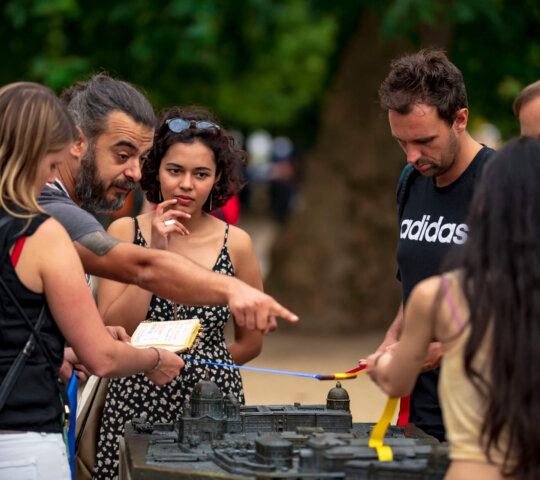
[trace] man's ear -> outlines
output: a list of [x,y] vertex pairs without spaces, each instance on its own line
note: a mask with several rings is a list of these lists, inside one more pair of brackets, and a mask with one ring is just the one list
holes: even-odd
[[84,134],[79,126],[76,126],[77,132],[78,132],[78,136],[77,140],[73,143],[71,148],[70,153],[77,158],[80,159],[86,154],[88,147],[88,142],[87,138]]
[[467,127],[468,117],[469,112],[467,108],[462,108],[460,109],[459,109],[456,115],[453,126],[455,128],[456,132],[456,133],[460,133],[466,130]]

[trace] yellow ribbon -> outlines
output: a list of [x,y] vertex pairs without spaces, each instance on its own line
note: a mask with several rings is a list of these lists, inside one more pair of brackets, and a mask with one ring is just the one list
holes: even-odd
[[353,378],[360,375],[365,373],[365,369],[361,371],[352,373],[345,373],[347,372],[341,373],[335,373],[334,375],[334,379],[337,380],[348,379]]
[[398,404],[399,398],[388,398],[385,408],[381,417],[374,427],[371,433],[369,443],[369,447],[376,448],[379,460],[380,461],[393,461],[393,456],[391,447],[383,444],[384,437],[387,429],[393,417]]

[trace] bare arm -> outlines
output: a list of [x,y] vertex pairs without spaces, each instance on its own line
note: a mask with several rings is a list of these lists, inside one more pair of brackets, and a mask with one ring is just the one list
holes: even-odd
[[[395,317],[392,323],[388,329],[385,335],[382,343],[380,344],[375,353],[381,353],[388,350],[393,350],[397,344],[401,333],[403,322],[403,302],[401,302]],[[359,365],[365,364],[366,360],[364,357],[359,360]]]
[[430,343],[434,337],[434,325],[437,320],[436,316],[435,301],[441,280],[437,277],[433,277],[418,284],[411,294],[405,313],[402,335],[399,342],[394,350],[375,353],[367,358],[367,372],[383,391],[392,397],[407,395],[412,389],[417,377],[421,370]]
[[266,331],[273,322],[275,317],[281,317],[292,322],[298,321],[298,317],[279,304],[271,297],[235,278],[218,274],[205,269],[182,256],[166,251],[146,248],[118,240],[104,232],[95,232],[84,236],[74,243],[87,273],[129,284],[134,284],[155,294],[179,303],[195,305],[202,304],[228,304],[237,324],[248,328]]
[[[383,341],[376,351],[378,352],[382,352],[386,350],[390,351],[394,351],[399,343],[403,327],[403,304],[402,302],[393,322],[387,331]],[[422,372],[425,372],[440,366],[442,355],[442,347],[440,342],[431,342],[422,367]]]
[[[91,374],[81,362],[71,347],[64,347],[64,358],[59,373],[62,378],[68,383],[73,373],[76,374],[78,383],[79,382],[85,381]],[[131,342],[131,338],[122,326],[106,326],[107,331],[111,335],[113,339],[129,343]]]
[[383,340],[383,341],[376,351],[381,352],[385,350],[390,346],[398,342],[401,335],[403,324],[403,302],[401,302],[397,312],[394,320],[388,329]]
[[[133,284],[128,285],[105,278],[101,278],[98,283],[98,308],[106,325],[122,325],[131,336],[139,324],[139,323],[146,319],[146,315],[152,298],[152,293]],[[118,239],[127,242],[133,241],[135,232],[134,223],[132,219],[128,217],[124,217],[110,224],[108,229],[108,233]]]
[[[116,377],[150,370],[156,365],[158,358],[156,351],[148,349],[137,350],[121,341],[114,340],[104,327],[84,278],[82,266],[66,232],[55,220],[49,219],[42,224],[35,233],[27,239],[17,269],[17,273],[25,285],[35,291],[44,291],[51,312],[58,326],[80,360],[90,372],[99,376]],[[170,375],[177,375],[183,365],[183,360],[167,351],[160,351],[162,358],[162,368],[148,378],[159,384],[163,384],[171,380]]]
[[[229,239],[229,249],[236,277],[255,288],[261,291],[263,290],[263,284],[259,266],[253,247],[251,240],[248,234],[236,227],[230,226]],[[259,355],[262,349],[263,337],[262,332],[241,327],[234,323],[235,341],[227,346],[236,365],[241,365],[251,360]]]

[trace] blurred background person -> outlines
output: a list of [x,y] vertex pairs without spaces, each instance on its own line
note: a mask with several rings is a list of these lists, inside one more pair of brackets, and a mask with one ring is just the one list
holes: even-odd
[[521,134],[535,138],[540,139],[540,80],[539,80],[525,87],[517,96],[513,104],[513,110],[515,115],[519,120],[521,130]]

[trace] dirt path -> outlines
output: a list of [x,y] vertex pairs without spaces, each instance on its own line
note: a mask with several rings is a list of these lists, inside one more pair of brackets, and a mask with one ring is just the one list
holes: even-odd
[[[282,333],[278,330],[266,336],[262,354],[250,363],[249,366],[312,373],[325,373],[342,372],[355,368],[359,359],[374,351],[383,338],[384,331],[362,335],[340,336],[302,335],[290,333]],[[319,381],[314,379],[248,371],[242,370],[247,404],[291,404],[295,402],[306,404],[324,404],[329,390],[335,386],[335,382]],[[367,376],[361,375],[355,379],[343,381],[342,385],[349,393],[353,420],[357,422],[373,422],[378,420],[384,408],[386,397]],[[269,251],[280,229],[268,219],[243,216],[240,226],[250,234],[260,265],[264,279],[270,268]]]
[[[249,366],[313,373],[325,373],[342,372],[356,367],[358,359],[374,351],[383,337],[383,332],[354,336],[332,336],[326,337],[311,335],[285,334],[278,331],[266,336],[262,354],[250,363]],[[336,382],[320,381],[314,379],[242,370],[242,374],[247,404],[290,404],[297,402],[304,404],[324,404],[329,390],[334,386]],[[354,422],[376,422],[381,415],[387,398],[366,375],[361,375],[355,379],[342,381],[342,386],[348,391],[351,402],[351,409]]]

